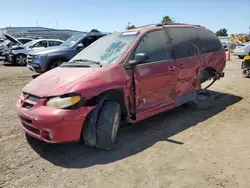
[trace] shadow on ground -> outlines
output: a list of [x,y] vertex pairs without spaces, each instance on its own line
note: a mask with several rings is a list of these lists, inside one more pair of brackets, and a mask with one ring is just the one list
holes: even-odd
[[33,80],[34,79],[38,77],[39,76],[41,75],[39,74],[34,74],[36,75],[32,75]]
[[229,106],[234,104],[242,100],[242,97],[216,92],[211,92],[215,95],[216,107],[205,110],[200,110],[187,107],[180,107],[158,115],[132,126],[126,127],[120,129],[118,145],[111,151],[104,151],[96,148],[92,148],[78,144],[62,144],[51,145],[29,138],[27,139],[32,148],[43,158],[49,161],[55,165],[67,168],[84,168],[99,164],[108,164],[131,156],[143,151],[160,141],[170,142],[174,144],[186,144],[173,140],[169,139],[169,137],[173,136],[189,128],[198,124],[198,123],[206,120],[225,110]]
[[20,67],[22,66],[18,65],[6,62],[3,62],[2,65],[8,67]]

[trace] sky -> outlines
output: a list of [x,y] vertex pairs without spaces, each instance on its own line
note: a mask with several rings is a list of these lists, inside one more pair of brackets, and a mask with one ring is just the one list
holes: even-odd
[[158,23],[161,21],[162,17],[166,15],[172,17],[177,22],[193,24],[198,24],[206,27],[214,32],[222,28],[228,29],[228,34],[237,33],[248,33],[250,25],[250,0],[177,0],[87,0],[4,0],[0,0],[0,8],[1,12],[0,21],[0,28],[9,26],[16,27],[37,26],[62,29],[70,29],[84,31],[89,31],[94,28],[104,32],[110,32],[124,30],[128,22],[137,26]]

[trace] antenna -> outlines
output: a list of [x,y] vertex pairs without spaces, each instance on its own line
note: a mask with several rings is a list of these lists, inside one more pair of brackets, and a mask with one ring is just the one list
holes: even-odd
[[38,20],[36,20],[36,24],[38,28]]

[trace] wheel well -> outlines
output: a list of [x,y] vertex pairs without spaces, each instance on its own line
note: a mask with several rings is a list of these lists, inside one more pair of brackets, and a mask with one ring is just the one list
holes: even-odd
[[123,118],[127,116],[127,110],[124,98],[124,93],[122,89],[115,89],[113,90],[109,90],[102,93],[97,96],[96,99],[97,99],[96,102],[99,102],[99,100],[105,100],[103,101],[107,100],[119,103],[120,104],[122,116]]
[[215,69],[211,67],[209,67],[205,68],[202,72],[201,70],[200,77],[200,82],[203,83],[206,81],[210,80],[211,78],[215,77],[215,74],[216,70]]

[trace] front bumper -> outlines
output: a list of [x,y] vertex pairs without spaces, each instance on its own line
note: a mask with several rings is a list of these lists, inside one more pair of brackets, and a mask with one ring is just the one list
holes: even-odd
[[27,63],[27,65],[26,65],[28,69],[29,69],[34,72],[38,73],[42,73],[45,71],[42,71],[41,66],[39,64],[33,63]]
[[12,63],[14,55],[12,54],[8,54],[8,56],[7,54],[5,58],[6,60],[7,61]]
[[38,73],[42,73],[46,72],[46,63],[47,59],[39,59],[39,60],[34,58],[33,56],[28,55],[27,58],[27,68],[28,68],[32,71]]
[[27,99],[25,103],[21,98],[19,98],[16,106],[18,113],[18,115],[21,121],[21,126],[24,131],[29,135],[37,139],[50,143],[56,143],[75,142],[79,140],[81,135],[82,127],[85,119],[87,115],[94,107],[83,107],[79,109],[73,110],[53,109],[55,108],[48,107],[44,105],[45,101],[44,99],[40,99],[35,105],[34,102],[28,100],[30,104],[34,103],[34,106],[30,108],[26,108],[24,104],[27,103]]

